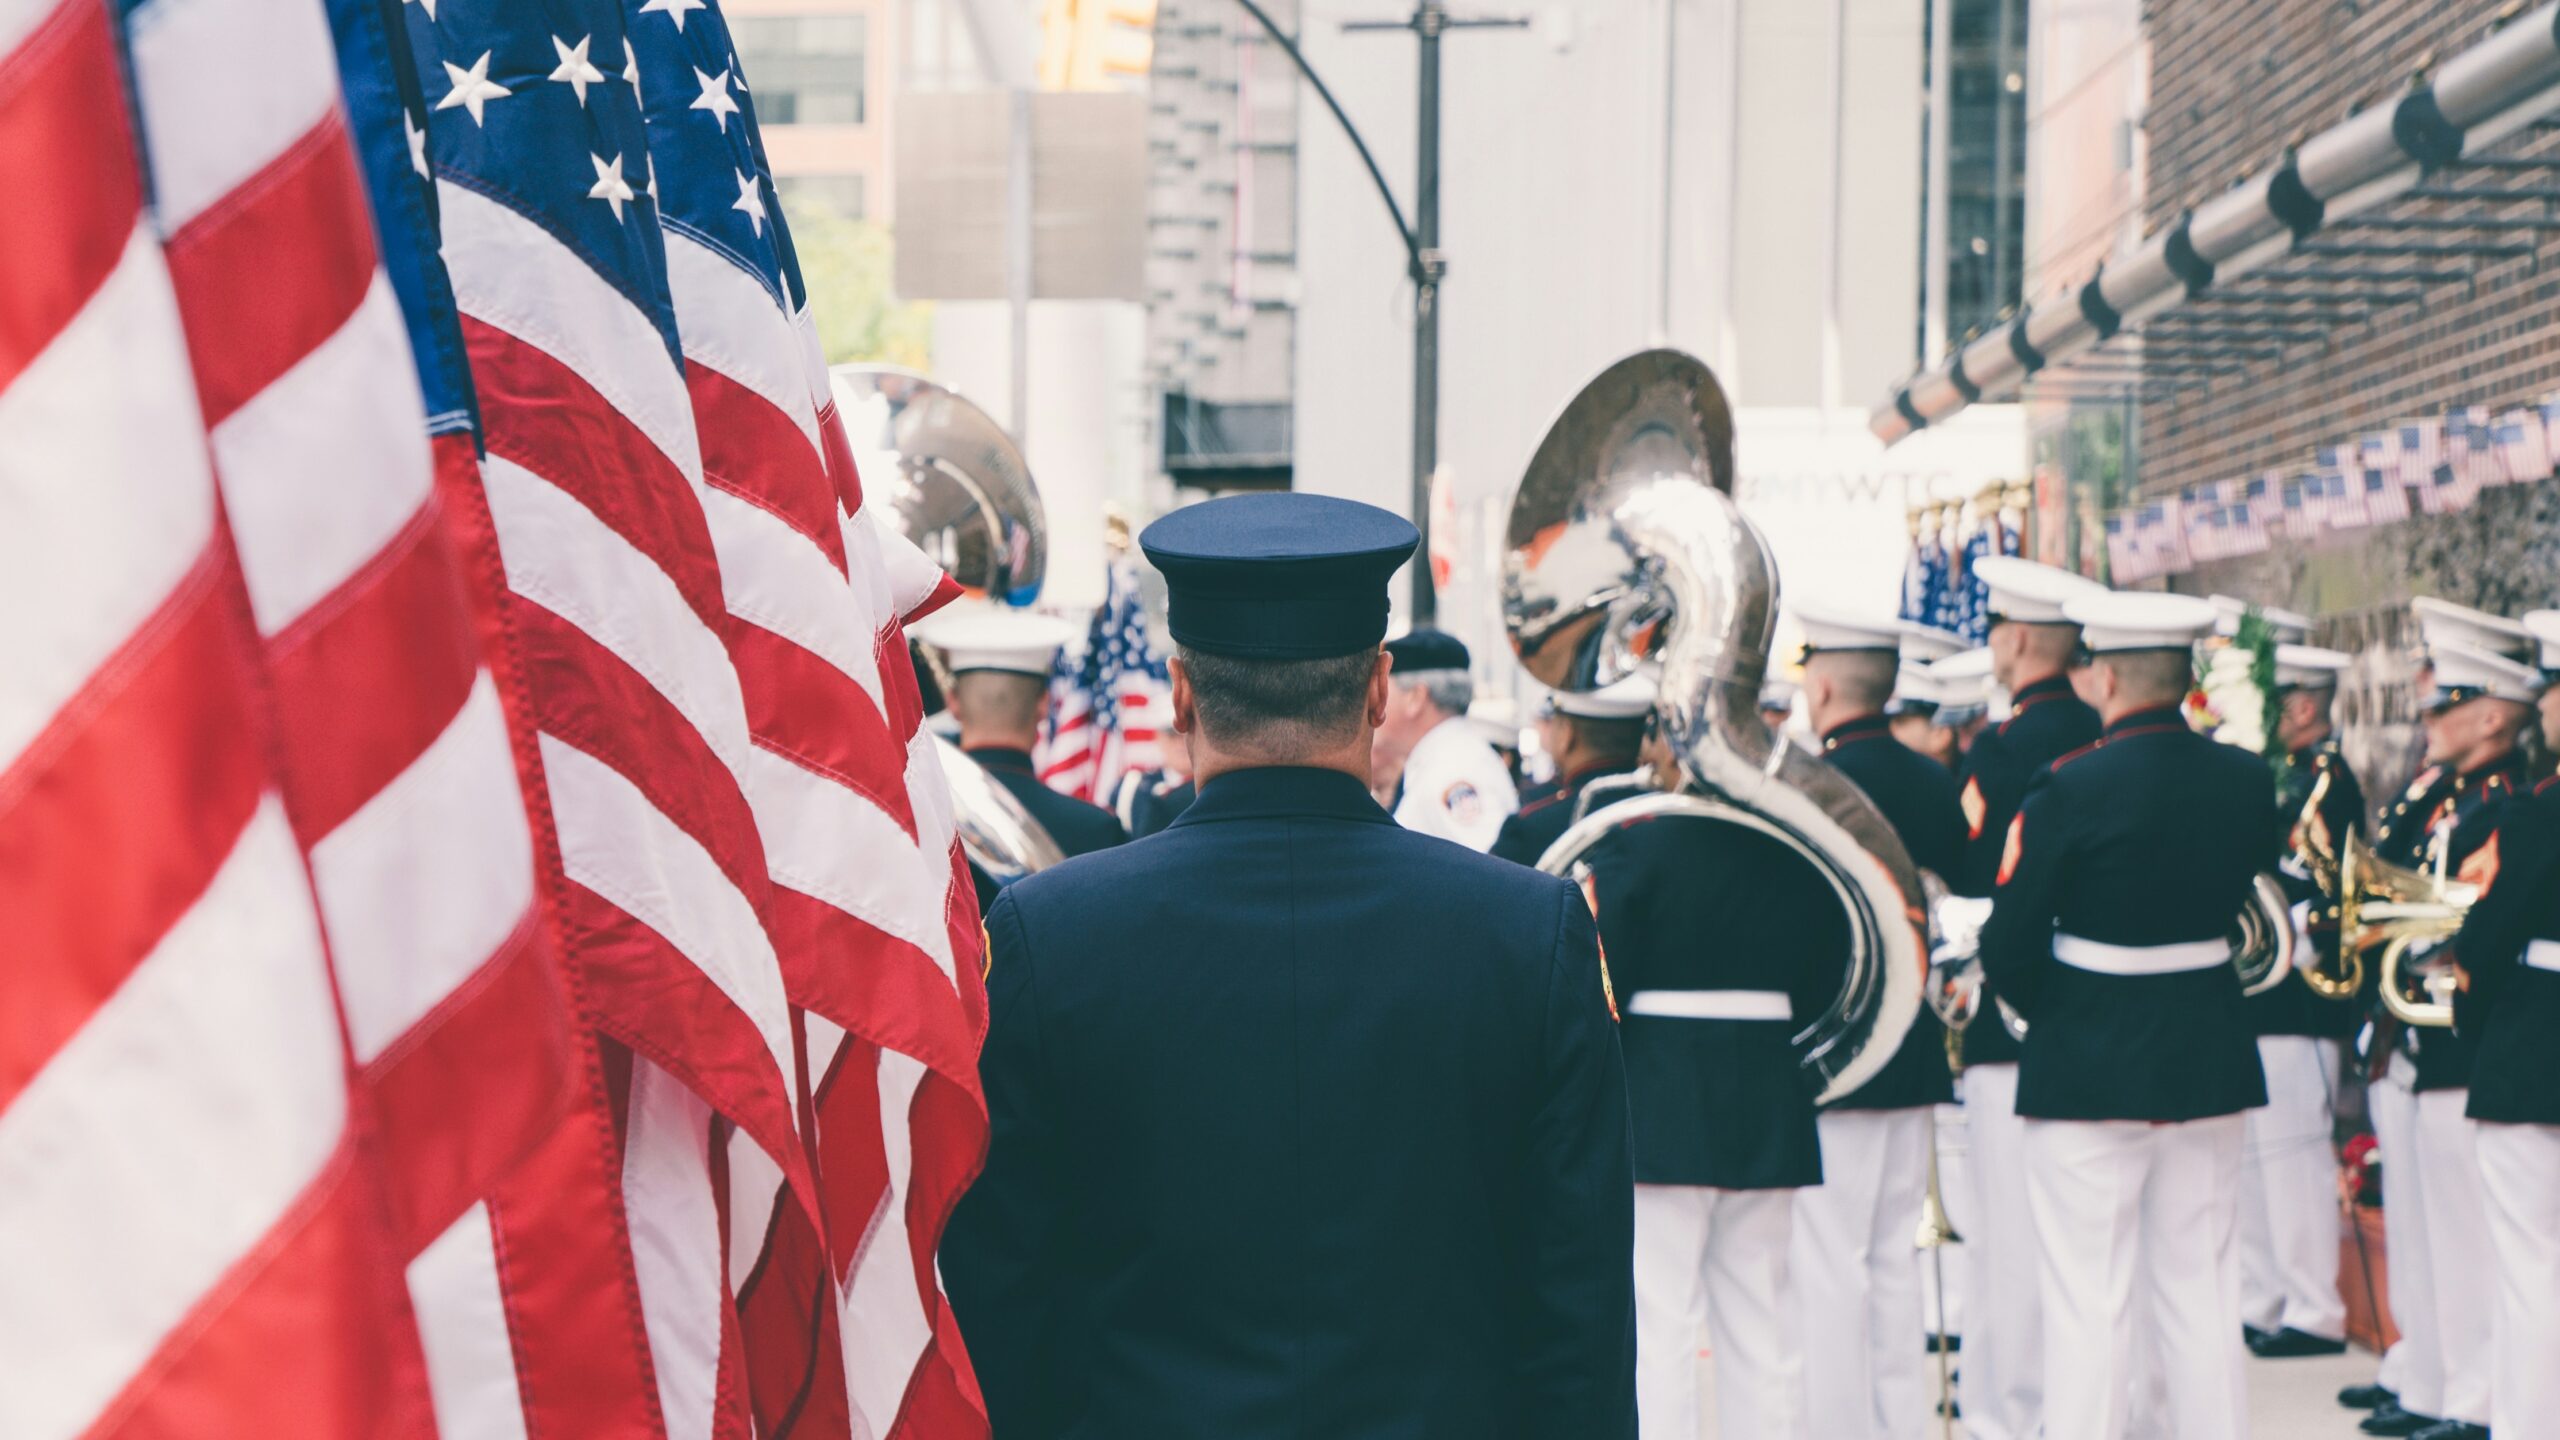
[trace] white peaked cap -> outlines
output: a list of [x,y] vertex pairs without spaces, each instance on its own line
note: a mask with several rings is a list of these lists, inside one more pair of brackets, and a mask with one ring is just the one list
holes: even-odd
[[1520,750],[1522,742],[1517,703],[1505,695],[1474,698],[1469,706],[1465,717],[1466,721],[1487,743],[1506,750]]
[[2274,633],[2274,637],[2279,643],[2301,645],[2308,641],[2312,623],[2309,617],[2293,611],[2267,606],[2252,606],[2251,602],[2232,596],[2217,594],[2208,598],[2217,613],[2215,633],[2227,637],[2235,637],[2248,611],[2253,607]]
[[2105,586],[2069,571],[2016,557],[1992,556],[1973,562],[1972,574],[1988,588],[1990,614],[2002,620],[2034,624],[2072,624],[2065,612],[2065,603],[2074,597],[2108,593]]
[[2066,618],[2082,627],[2084,645],[2094,654],[2188,648],[2215,627],[2216,609],[2207,601],[2193,596],[2167,593],[2101,591],[2074,597],[2064,605]]
[[1807,654],[1830,652],[1863,652],[1898,653],[1904,638],[1905,624],[1899,620],[1838,610],[1799,608],[1793,614]]
[[1572,717],[1605,720],[1623,720],[1641,718],[1653,709],[1658,696],[1658,686],[1651,674],[1636,672],[1610,684],[1588,692],[1559,691],[1552,695],[1550,703],[1556,713]]
[[1904,663],[1898,670],[1895,685],[1887,709],[1890,714],[1915,706],[1943,707],[1947,705],[1965,703],[1959,686],[1924,664]]
[[2546,671],[2560,671],[2560,608],[2529,611],[2520,621],[2537,642],[2539,665]]
[[2425,645],[2430,651],[2449,643],[2522,659],[2533,649],[2532,638],[2524,624],[2479,610],[2433,597],[2419,597],[2411,601],[2411,611],[2418,624]]
[[2342,652],[2296,644],[2280,644],[2275,651],[2275,684],[2280,688],[2333,688],[2338,684],[2340,675],[2351,665],[2351,657]]
[[1791,709],[1800,689],[1796,681],[1782,677],[1770,677],[1765,679],[1758,697],[1758,706],[1763,709]]
[[2493,698],[2530,704],[2546,685],[2540,672],[2518,660],[2456,640],[2430,646],[2434,688],[2423,708],[2433,714],[2478,698]]
[[1960,651],[1930,664],[1929,670],[1941,680],[1963,684],[1981,684],[1989,682],[1992,672],[1992,654],[1986,645]]
[[1968,648],[1965,639],[1955,632],[1912,622],[1903,622],[1901,628],[1900,657],[1905,666],[1926,665],[1949,657]]
[[1077,634],[1073,626],[1063,620],[985,601],[959,601],[923,621],[912,633],[918,641],[943,653],[945,663],[955,675],[979,671],[998,671],[1046,677],[1050,674],[1060,650]]

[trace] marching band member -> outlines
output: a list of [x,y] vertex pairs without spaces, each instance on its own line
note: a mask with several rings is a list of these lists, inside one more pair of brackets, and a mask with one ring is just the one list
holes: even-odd
[[[1881,1440],[1914,1433],[1927,1413],[1922,1357],[1921,1267],[1911,1240],[1923,1208],[1932,1107],[1953,1099],[1945,1032],[1934,1011],[1923,1007],[1894,1056],[1874,1080],[1819,1112],[1822,1184],[1796,1191],[1791,1261],[1801,1317],[1808,1420],[1813,1434],[1825,1440]],[[1966,839],[1952,773],[1892,739],[1884,709],[1902,664],[1907,625],[1802,609],[1796,617],[1805,642],[1801,690],[1811,724],[1822,737],[1825,757],[1869,797],[1892,825],[1916,866],[1944,877],[1959,867]]]
[[[2346,1311],[2338,1284],[2339,1244],[2332,1224],[2338,1162],[2332,1141],[2342,1049],[2362,1023],[2358,998],[2322,999],[2297,973],[2246,1002],[2269,1092],[2269,1105],[2249,1112],[2239,1227],[2242,1318],[2251,1350],[2263,1359],[2336,1354],[2345,1349]],[[2335,738],[2332,709],[2346,654],[2281,642],[2275,652],[2276,723],[2269,740],[2278,755],[2278,810],[2291,826],[2315,822],[2305,809],[2318,792],[2318,815],[2334,850],[2364,827],[2364,795]],[[2324,897],[2297,858],[2289,835],[2276,862],[2277,874],[2295,912],[2298,943],[2335,958],[2338,941],[2334,925],[2313,933],[2307,919]],[[2266,611],[2281,636],[2300,617]]]
[[1139,543],[1168,581],[1173,720],[1195,761],[1200,797],[1169,829],[1143,843],[1067,861],[1010,885],[988,913],[990,1026],[981,1067],[992,1130],[985,1171],[955,1210],[939,1258],[996,1435],[1012,1440],[1099,1437],[1408,1436],[1433,1440],[1631,1440],[1634,1412],[1628,1087],[1596,932],[1575,887],[1397,827],[1368,793],[1372,729],[1389,704],[1387,581],[1419,543],[1404,519],[1351,501],[1282,492],[1206,501],[1156,520]]
[[1388,711],[1377,727],[1372,786],[1394,798],[1391,808],[1399,824],[1483,851],[1489,850],[1503,823],[1519,806],[1509,767],[1465,719],[1474,694],[1468,649],[1458,638],[1436,630],[1416,630],[1385,644],[1394,666]]
[[1049,788],[1040,778],[1031,754],[1049,707],[1049,679],[1060,650],[1076,633],[1066,622],[1010,607],[980,603],[948,607],[918,627],[917,639],[941,653],[954,681],[946,702],[960,729],[959,745],[1021,803],[1069,856],[1125,843],[1129,835],[1109,811]]
[[[2398,1248],[2408,1225],[2391,1232],[2397,1291],[2413,1277],[2428,1291],[2424,1310],[2433,1327],[2431,1350],[2442,1378],[2438,1409],[2425,1408],[2427,1397],[2404,1388],[2396,1405],[2379,1410],[2364,1423],[2369,1434],[2426,1436],[2428,1440],[2476,1440],[2488,1432],[2493,1394],[2491,1257],[2472,1128],[2465,1117],[2472,1060],[2470,1040],[2452,1030],[2428,1028],[2398,1035],[2393,1069],[2409,1061],[2415,1117],[2399,1160],[2414,1168],[2418,1201],[2413,1218],[2423,1237],[2406,1253]],[[2433,868],[2439,846],[2447,873],[2463,878],[2494,832],[2501,807],[2528,786],[2517,742],[2540,685],[2537,672],[2517,658],[2530,642],[2520,624],[2424,596],[2411,604],[2424,638],[2433,687],[2423,708],[2426,768],[2384,818],[2374,846],[2377,859],[2411,868]],[[2377,1025],[2376,1047],[2392,1046],[2399,1026],[2386,1018]],[[2402,1268],[2404,1259],[2416,1261],[2414,1277]],[[2386,1176],[2393,1161],[2386,1137]]]
[[[1962,1040],[1962,1095],[1979,1218],[1965,1230],[1967,1314],[1960,1403],[1974,1440],[2035,1440],[2042,1424],[2042,1318],[2034,1216],[2027,1203],[2023,1127],[2016,1112],[2019,1048],[1997,1013],[1997,976],[1991,976]],[[2032,781],[2052,762],[2099,737],[2100,717],[2075,695],[2068,675],[2082,632],[2064,611],[2064,601],[2104,590],[2071,572],[2011,557],[1988,557],[1976,563],[1974,573],[1988,588],[1992,621],[1987,649],[1992,681],[2011,696],[2009,718],[1977,735],[1966,753],[1958,799],[1969,833],[1961,874],[1945,877],[1959,894],[1991,894],[2008,828]],[[1961,654],[1936,663],[1943,669],[1969,659]]]
[[[2560,779],[2544,779],[2529,800],[2510,801],[2499,814],[2495,876],[2466,918],[2455,947],[2468,984],[2456,1000],[2459,1026],[2476,1040],[2467,1114],[2476,1125],[2476,1144],[2496,1279],[2491,1430],[2500,1440],[2554,1440],[2560,1433],[2560,1226],[2560,869]],[[2560,653],[2560,612],[2537,611],[2524,618],[2538,642],[2545,683],[2539,703],[2544,743],[2560,752]]]
[[1653,679],[1638,673],[1591,692],[1556,692],[1548,701],[1540,732],[1545,751],[1555,760],[1556,778],[1525,795],[1519,811],[1505,820],[1489,853],[1532,867],[1572,822],[1584,786],[1593,778],[1635,770],[1657,694]]
[[2163,1367],[2167,1429],[2181,1440],[2235,1440],[2247,1430],[2233,1243],[2245,1111],[2266,1099],[2227,935],[2279,836],[2270,773],[2259,759],[2195,733],[2179,709],[2191,681],[2194,643],[2213,623],[2212,607],[2189,596],[2098,593],[2069,598],[2064,614],[2083,628],[2105,729],[2100,739],[2049,767],[2008,824],[1981,950],[1987,974],[2027,1021],[2015,1103],[2026,1122],[2027,1186],[2042,1257],[2046,1434],[2078,1440],[2120,1440],[2128,1433],[2135,1366],[2147,1349]]

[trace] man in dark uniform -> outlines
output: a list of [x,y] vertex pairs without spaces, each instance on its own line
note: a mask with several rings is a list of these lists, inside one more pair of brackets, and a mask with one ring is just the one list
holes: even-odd
[[1189,744],[1201,793],[1174,825],[1143,843],[1075,859],[1009,886],[989,913],[991,1025],[981,1066],[993,1131],[985,1172],[954,1213],[940,1262],[999,1440],[1388,1440],[1629,1440],[1634,1429],[1630,1163],[1625,1075],[1594,924],[1574,886],[1397,826],[1366,791],[1373,727],[1388,701],[1386,581],[1419,542],[1404,520],[1350,501],[1283,492],[1207,501],[1156,521],[1140,544],[1169,582],[1174,724]]
[[[1928,1407],[1922,1355],[1921,1266],[1912,1241],[1924,1204],[1933,1108],[1954,1096],[1945,1030],[1925,1005],[1893,1057],[1875,1078],[1818,1115],[1824,1183],[1797,1192],[1791,1267],[1800,1302],[1810,1429],[1825,1440],[1885,1440],[1908,1433]],[[1828,760],[1858,785],[1891,823],[1917,867],[1944,876],[1960,864],[1965,837],[1955,780],[1945,766],[1895,741],[1884,708],[1897,683],[1908,628],[1902,622],[1800,609],[1795,618],[1806,642],[1800,693]]]
[[1717,1435],[1758,1440],[1813,1440],[1805,1421],[1802,1354],[1788,1272],[1795,1192],[1824,1179],[1813,1092],[1790,1038],[1827,1007],[1850,943],[1846,917],[1821,875],[1778,841],[1737,826],[1673,816],[1617,829],[1585,852],[1589,889],[1622,999],[1628,1092],[1633,1128],[1641,1440],[1692,1440],[1701,1432],[1697,1364],[1702,1330],[1716,1358]]
[[[2555,1440],[2560,1431],[2560,1253],[2560,780],[2544,779],[2530,796],[2504,806],[2495,836],[2496,871],[2468,915],[2455,946],[2468,986],[2456,999],[2458,1028],[2476,1042],[2467,1114],[2473,1119],[2496,1277],[2491,1429],[2500,1440]],[[2553,681],[2560,678],[2560,612],[2542,611],[2524,617],[2538,641],[2543,674],[2542,727],[2547,746],[2560,752],[2560,704],[2553,703]]]
[[[2034,1440],[2040,1432],[2042,1383],[2040,1293],[2033,1217],[2027,1206],[2023,1130],[2015,1109],[2020,1048],[1999,1018],[1996,977],[1990,977],[1962,1039],[1963,1105],[1979,1220],[1966,1225],[1966,1347],[1960,1400],[1974,1440]],[[2097,713],[2075,695],[2069,677],[2081,633],[2063,612],[2063,601],[2101,588],[2071,573],[2009,556],[1976,561],[1975,574],[1987,586],[1992,620],[1988,648],[1993,680],[2013,697],[2009,719],[1975,736],[1959,776],[1959,802],[1969,837],[1958,873],[1943,876],[1958,894],[1981,896],[1991,893],[2008,827],[2030,785],[2054,760],[2097,739],[2101,727]]]
[[[2493,1402],[2491,1319],[2495,1306],[2487,1211],[2467,1108],[2473,1056],[2470,1037],[2446,1028],[2403,1029],[2387,1019],[2377,1022],[2376,1047],[2391,1047],[2390,1068],[2408,1065],[2415,1112],[2405,1157],[2415,1162],[2418,1240],[2409,1272],[2394,1258],[2395,1291],[2415,1279],[2429,1294],[2421,1314],[2432,1321],[2432,1350],[2442,1379],[2437,1407],[2405,1386],[2394,1415],[2378,1414],[2366,1422],[2371,1433],[2420,1435],[2430,1440],[2478,1440],[2487,1434]],[[2532,712],[2539,676],[2523,659],[2531,643],[2521,624],[2424,596],[2411,604],[2424,639],[2431,689],[2423,709],[2427,768],[2383,820],[2375,845],[2376,857],[2393,864],[2432,870],[2441,861],[2446,874],[2476,882],[2475,868],[2496,864],[2489,844],[2504,805],[2530,788],[2518,739]]]
[[1059,651],[1074,632],[1062,621],[1005,607],[981,604],[946,609],[920,626],[917,638],[940,653],[953,680],[946,704],[959,724],[961,748],[1019,800],[1069,857],[1124,843],[1129,837],[1110,811],[1051,789],[1040,779],[1031,754],[1049,705],[1049,679]]
[[1187,754],[1177,745],[1168,748],[1163,768],[1125,773],[1115,788],[1113,811],[1132,840],[1155,833],[1169,826],[1196,798],[1196,787],[1189,772]]
[[1550,712],[1541,725],[1541,736],[1556,767],[1555,779],[1524,792],[1520,810],[1505,820],[1489,854],[1532,867],[1573,821],[1585,784],[1598,777],[1635,770],[1656,695],[1655,682],[1640,673],[1590,693],[1560,692],[1549,698]]
[[2070,599],[2064,613],[2082,627],[2106,729],[2100,740],[2048,767],[2008,826],[1981,948],[1986,971],[2027,1022],[2016,1101],[2027,1128],[2027,1184],[2042,1255],[2046,1433],[2075,1440],[2124,1440],[2137,1361],[2155,1355],[2165,1375],[2166,1431],[2182,1440],[2238,1440],[2247,1427],[2234,1246],[2245,1112],[2267,1097],[2227,937],[2280,833],[2269,769],[2260,758],[2195,733],[2179,709],[2191,682],[2194,641],[2213,626],[2213,607],[2194,596],[2099,593]]
[[[2252,1352],[2266,1359],[2342,1353],[2347,1314],[2338,1284],[2339,1244],[2327,1217],[2335,1203],[2337,1159],[2332,1140],[2343,1043],[2360,1027],[2362,1006],[2356,996],[2324,1000],[2297,974],[2245,1001],[2267,1083],[2269,1104],[2248,1114],[2239,1232],[2242,1317]],[[2363,830],[2364,795],[2335,738],[2332,707],[2348,655],[2286,642],[2275,653],[2277,789],[2286,834],[2272,863],[2291,905],[2304,965],[2315,955],[2335,975],[2339,944],[2333,916],[2319,916],[2326,898],[2296,855],[2295,832],[2308,825],[2324,831],[2333,855]],[[2298,618],[2274,611],[2280,626]]]

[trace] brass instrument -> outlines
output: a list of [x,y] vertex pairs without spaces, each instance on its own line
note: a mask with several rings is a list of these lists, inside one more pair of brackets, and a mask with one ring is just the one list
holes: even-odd
[[[1045,510],[1020,452],[1000,425],[967,398],[919,374],[884,365],[838,365],[831,369],[831,387],[866,486],[866,502],[895,521],[900,532],[963,586],[995,600],[1027,606],[1045,578]],[[968,858],[1001,883],[1063,860],[1062,849],[1018,801],[956,745],[937,735],[935,749],[952,797],[957,832]],[[926,656],[946,694],[951,678],[929,651]]]
[[1923,1214],[1915,1234],[1914,1247],[1928,1253],[1933,1270],[1935,1310],[1933,1331],[1938,1374],[1938,1413],[1941,1420],[1942,1440],[1954,1440],[1955,1392],[1948,1344],[1943,1250],[1950,1245],[1963,1243],[1945,1208],[1941,1180],[1936,1107],[1928,1111],[1927,1138],[1929,1153]]
[[[2321,808],[2332,784],[2334,772],[2324,769],[2308,796],[2291,836],[2294,862],[2333,904],[2340,891],[2339,878],[2342,860]],[[2366,971],[2362,950],[2346,942],[2346,930],[2342,924],[2335,973],[2315,945],[2307,956],[2297,956],[2296,970],[2307,987],[2319,998],[2332,1001],[2350,999],[2361,991]],[[2348,844],[2360,843],[2351,835]]]
[[[2453,994],[2457,986],[2450,950],[2442,944],[2457,934],[2482,888],[2448,876],[2450,830],[2436,835],[2427,869],[2412,869],[2373,859],[2352,835],[2342,853],[2337,890],[2342,948],[2379,949],[2379,994],[2387,1011],[2408,1026],[2447,1029],[2453,1024]],[[2428,949],[2413,967],[2411,954],[2423,945]]]
[[2234,963],[2245,995],[2256,996],[2279,985],[2297,965],[2297,939],[2288,898],[2274,874],[2263,872],[2257,874],[2230,936]]
[[1722,389],[1702,362],[1674,350],[1648,350],[1614,364],[1588,385],[1553,424],[1519,486],[1510,517],[1504,588],[1505,623],[1524,668],[1554,689],[1595,690],[1654,660],[1662,664],[1659,718],[1683,771],[1680,789],[1618,800],[1585,814],[1539,859],[1540,870],[1569,876],[1593,843],[1623,826],[1669,819],[1744,827],[1781,843],[1820,873],[1849,918],[1852,940],[1835,1000],[1793,1040],[1828,1100],[1856,1090],[1888,1062],[1917,1012],[1926,964],[1920,877],[1883,814],[1834,767],[1767,728],[1756,710],[1777,608],[1777,574],[1767,543],[1733,503],[1732,417]]

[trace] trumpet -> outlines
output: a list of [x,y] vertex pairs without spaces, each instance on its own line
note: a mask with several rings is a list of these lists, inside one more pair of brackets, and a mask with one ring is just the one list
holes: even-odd
[[2426,868],[2401,867],[2372,858],[2352,835],[2340,855],[2336,894],[2342,950],[2378,950],[2380,999],[2388,1012],[2403,1023],[2417,1028],[2449,1028],[2453,1023],[2453,994],[2458,985],[2450,951],[2441,944],[2457,934],[2483,887],[2449,876],[2449,830],[2437,834]]

